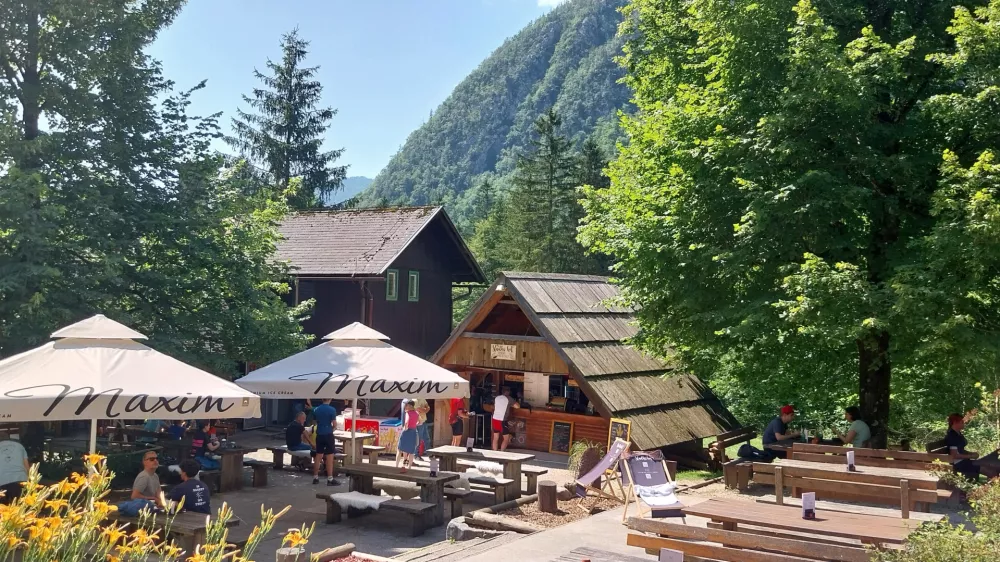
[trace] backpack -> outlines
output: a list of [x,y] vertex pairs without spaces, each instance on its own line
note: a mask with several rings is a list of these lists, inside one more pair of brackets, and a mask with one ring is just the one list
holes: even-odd
[[737,454],[740,459],[755,462],[764,462],[769,463],[773,461],[774,457],[766,451],[763,451],[754,447],[748,443],[745,443],[738,449]]

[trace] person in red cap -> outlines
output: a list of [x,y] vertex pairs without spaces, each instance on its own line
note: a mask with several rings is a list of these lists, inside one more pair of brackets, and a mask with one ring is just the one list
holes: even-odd
[[[790,405],[785,405],[780,410],[780,415],[776,417],[769,423],[764,432],[762,438],[762,444],[765,446],[781,441],[796,438],[800,436],[800,432],[796,431],[789,431],[787,425],[794,419],[795,413],[794,407]],[[785,458],[785,451],[772,451],[772,453],[781,458]]]

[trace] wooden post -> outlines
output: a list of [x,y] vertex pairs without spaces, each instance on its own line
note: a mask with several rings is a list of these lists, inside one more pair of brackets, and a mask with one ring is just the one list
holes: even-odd
[[556,513],[559,511],[557,499],[557,484],[553,481],[546,480],[538,482],[537,487],[539,510],[546,513]]
[[303,562],[308,560],[308,555],[304,548],[298,547],[294,548],[288,547],[278,548],[276,552],[275,562]]
[[901,502],[901,507],[902,519],[909,519],[910,502],[909,499],[909,487],[908,480],[902,478],[899,483],[900,484]]
[[783,483],[783,471],[782,467],[778,466],[774,470],[774,475],[775,497],[777,505],[783,505],[784,486]]

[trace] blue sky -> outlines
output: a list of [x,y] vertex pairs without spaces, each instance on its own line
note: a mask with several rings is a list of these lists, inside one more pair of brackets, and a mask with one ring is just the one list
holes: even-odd
[[403,143],[410,132],[422,124],[454,87],[501,43],[562,0],[190,0],[174,24],[160,35],[149,53],[163,63],[165,75],[176,82],[178,89],[186,89],[207,78],[207,88],[195,94],[191,113],[204,115],[223,110],[224,127],[242,101],[240,96],[258,85],[252,74],[255,67],[263,70],[266,59],[280,60],[280,35],[298,26],[301,36],[312,42],[308,64],[321,66],[319,77],[324,86],[324,103],[339,110],[326,139],[327,148],[346,148],[341,164],[349,164],[348,175],[374,176]]

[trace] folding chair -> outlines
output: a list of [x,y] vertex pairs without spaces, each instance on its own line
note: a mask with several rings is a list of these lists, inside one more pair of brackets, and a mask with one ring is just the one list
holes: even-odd
[[629,504],[634,501],[640,517],[645,517],[644,509],[648,509],[648,516],[653,518],[680,517],[687,523],[682,510],[684,505],[675,495],[676,486],[670,477],[666,463],[662,456],[646,452],[625,453],[620,462],[622,470],[622,483],[625,487],[625,505],[622,522],[626,521]]
[[[612,486],[613,480],[618,480],[617,475],[614,468],[622,455],[626,454],[630,445],[627,441],[618,438],[612,444],[605,456],[587,473],[579,477],[576,481],[576,491],[578,496],[585,497],[588,492],[593,492],[602,497],[619,501],[624,501],[624,489],[622,489],[622,497],[618,496]],[[598,488],[595,483],[600,485]]]

